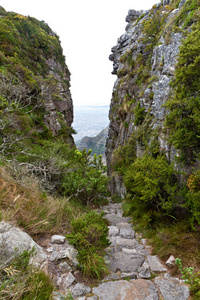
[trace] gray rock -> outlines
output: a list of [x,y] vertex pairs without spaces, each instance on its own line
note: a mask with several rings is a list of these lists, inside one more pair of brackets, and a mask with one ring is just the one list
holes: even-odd
[[138,279],[140,280],[135,280],[125,281],[123,280],[111,282],[106,282],[95,288],[93,288],[93,293],[99,297],[99,299],[104,300],[114,300],[119,299],[128,300],[132,299],[143,300],[158,300],[158,294],[156,288],[152,282],[143,280],[144,279]]
[[77,283],[74,287],[71,292],[72,296],[73,297],[75,298],[83,296],[88,293],[90,293],[91,289],[90,287],[83,285],[85,284]]
[[10,263],[16,254],[16,252],[19,253],[23,252],[25,250],[31,251],[34,247],[35,248],[35,252],[34,256],[30,259],[30,263],[35,266],[39,268],[43,267],[45,263],[46,265],[47,260],[47,256],[41,247],[25,232],[15,226],[5,222],[0,222],[0,255],[1,267],[4,267],[10,264]]
[[120,278],[123,279],[127,278],[132,279],[137,279],[137,273],[136,272],[132,272],[130,273],[121,273]]
[[59,235],[53,235],[51,239],[51,243],[54,244],[64,244],[64,243],[66,239],[66,237]]
[[57,251],[53,251],[49,260],[53,262],[54,261],[56,261],[58,256],[58,252]]
[[121,223],[118,223],[117,226],[119,228],[119,232],[120,236],[125,238],[127,239],[131,239],[135,238],[135,233],[131,227],[131,225],[125,222]]
[[114,214],[108,214],[103,218],[106,218],[109,222],[110,224],[115,226],[119,223],[126,222],[128,222],[132,219],[129,217],[115,217],[117,216],[113,213]]
[[144,11],[140,10],[141,11],[137,11],[133,9],[132,9],[128,11],[128,15],[127,15],[125,20],[127,20],[125,21],[129,23],[137,19]]
[[109,236],[115,236],[119,235],[119,228],[116,226],[108,226],[109,230]]
[[168,279],[161,277],[157,277],[156,279],[155,277],[155,282],[158,286],[162,295],[165,300],[175,300],[173,299],[180,300],[185,300],[189,299],[189,290],[187,286],[180,284],[180,282],[176,279],[172,278]]
[[120,278],[118,274],[111,272],[111,274],[110,274],[101,281],[104,282],[114,280],[120,280]]
[[66,290],[68,290],[69,287],[73,285],[76,281],[76,279],[72,273],[70,271],[69,273],[65,279],[64,278],[63,284]]
[[172,254],[166,262],[167,267],[172,268],[175,264],[175,258]]
[[78,254],[78,251],[76,249],[72,248],[67,248],[67,249],[60,251],[60,252],[57,257],[58,260],[67,258],[68,259],[71,261],[72,266],[75,266],[73,267],[77,268],[79,264],[77,258],[76,258]]
[[163,0],[163,4],[164,6],[170,4],[171,2],[171,0]]
[[87,300],[98,300],[98,297],[97,296],[94,296],[87,298]]
[[181,7],[188,1],[186,0],[181,0],[179,4],[179,7]]
[[166,272],[167,270],[160,261],[158,257],[156,255],[154,256],[148,255],[147,258],[150,268],[152,272]]
[[49,253],[51,253],[55,251],[56,250],[52,247],[48,248],[45,250]]
[[132,239],[127,239],[119,237],[116,237],[116,243],[120,249],[124,248],[133,249],[135,248],[140,244],[136,241],[138,240]]
[[118,252],[110,256],[110,262],[109,266],[112,271],[116,273],[118,271],[124,272],[126,273],[137,272],[139,267],[141,267],[144,262],[145,259],[144,256],[136,254],[130,254],[128,255],[121,252]]
[[72,271],[72,269],[70,265],[66,262],[61,262],[58,266],[61,272],[61,273],[65,273],[71,271]]
[[138,274],[140,278],[147,279],[151,277],[151,273],[149,269],[149,265],[145,262],[144,263],[138,270]]

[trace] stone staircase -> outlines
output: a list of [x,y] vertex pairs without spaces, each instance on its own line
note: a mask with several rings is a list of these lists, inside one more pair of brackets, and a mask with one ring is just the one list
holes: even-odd
[[[70,272],[65,280],[65,282],[72,295],[73,299],[84,300],[142,300],[185,300],[190,298],[188,287],[182,282],[179,279],[171,277],[166,267],[160,261],[157,256],[152,256],[150,253],[150,249],[143,238],[139,244],[130,222],[131,218],[127,217],[123,217],[121,203],[111,203],[102,209],[105,213],[104,218],[107,219],[110,224],[109,229],[110,246],[106,249],[106,262],[110,270],[110,274],[105,278],[102,281],[97,287],[91,288],[80,283],[77,283],[74,276]],[[64,299],[60,293],[54,293],[54,300],[60,300]]]

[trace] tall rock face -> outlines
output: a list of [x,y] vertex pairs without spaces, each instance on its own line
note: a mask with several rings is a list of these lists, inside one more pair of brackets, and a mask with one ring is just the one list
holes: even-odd
[[26,112],[30,117],[30,132],[36,131],[44,137],[47,133],[55,137],[63,135],[66,141],[74,145],[73,139],[71,135],[73,131],[71,127],[73,120],[73,105],[70,90],[70,73],[66,64],[59,38],[44,21],[39,21],[34,18],[25,16],[12,12],[7,12],[0,6],[0,34],[1,38],[0,45],[0,75],[1,79],[0,83],[1,109],[3,112],[2,116],[9,111],[11,113],[15,113],[15,124],[10,123],[10,131],[14,128],[23,131],[22,118],[12,109],[21,107],[25,114],[25,107],[29,107],[30,114]]
[[[193,19],[192,15],[199,14],[198,3],[190,0],[176,1],[165,0],[154,6],[148,11],[140,11],[130,10],[125,20],[129,23],[126,27],[126,32],[118,39],[117,44],[111,49],[112,53],[109,58],[113,63],[113,69],[112,74],[117,74],[117,79],[114,85],[109,115],[110,121],[109,129],[106,147],[106,154],[109,176],[111,177],[110,186],[111,193],[117,193],[123,197],[126,192],[123,181],[124,172],[124,168],[129,165],[138,157],[142,156],[147,152],[153,155],[155,152],[164,153],[170,162],[174,157],[179,155],[179,151],[178,147],[174,147],[168,140],[169,129],[165,126],[168,109],[165,105],[169,99],[173,96],[175,87],[172,87],[171,82],[175,77],[175,71],[181,45],[188,34],[192,32],[192,24],[199,21],[198,17]],[[185,164],[185,170],[191,167]]]

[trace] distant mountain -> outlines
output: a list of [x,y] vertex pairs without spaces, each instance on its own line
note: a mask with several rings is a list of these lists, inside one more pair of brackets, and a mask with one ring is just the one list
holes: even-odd
[[82,149],[86,148],[86,150],[93,149],[92,154],[103,155],[101,156],[105,157],[105,148],[106,140],[108,132],[108,127],[105,128],[105,129],[101,131],[98,135],[94,137],[90,137],[86,136],[81,140],[77,142],[76,143],[77,146],[79,150],[84,150]]
[[74,137],[75,142],[79,141],[84,137],[93,137],[99,134],[99,132],[106,128],[108,126],[109,122],[108,115],[109,107],[110,106],[107,105],[103,106],[75,106],[74,109],[74,121],[72,125],[74,129],[75,129],[77,133]]

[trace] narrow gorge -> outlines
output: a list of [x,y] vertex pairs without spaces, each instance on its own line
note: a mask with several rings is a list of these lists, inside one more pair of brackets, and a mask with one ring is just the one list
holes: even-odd
[[[109,112],[109,127],[93,138],[85,137],[78,151],[73,138],[73,103],[70,88],[70,75],[58,35],[43,21],[13,12],[8,12],[0,5],[0,299],[5,300],[73,300],[194,300],[200,298],[200,243],[199,239],[200,223],[200,113],[200,0],[163,0],[148,10],[137,11],[131,8],[126,17],[127,27],[111,50],[109,58],[113,65],[112,75],[116,76]],[[106,165],[100,153],[106,152]]]

